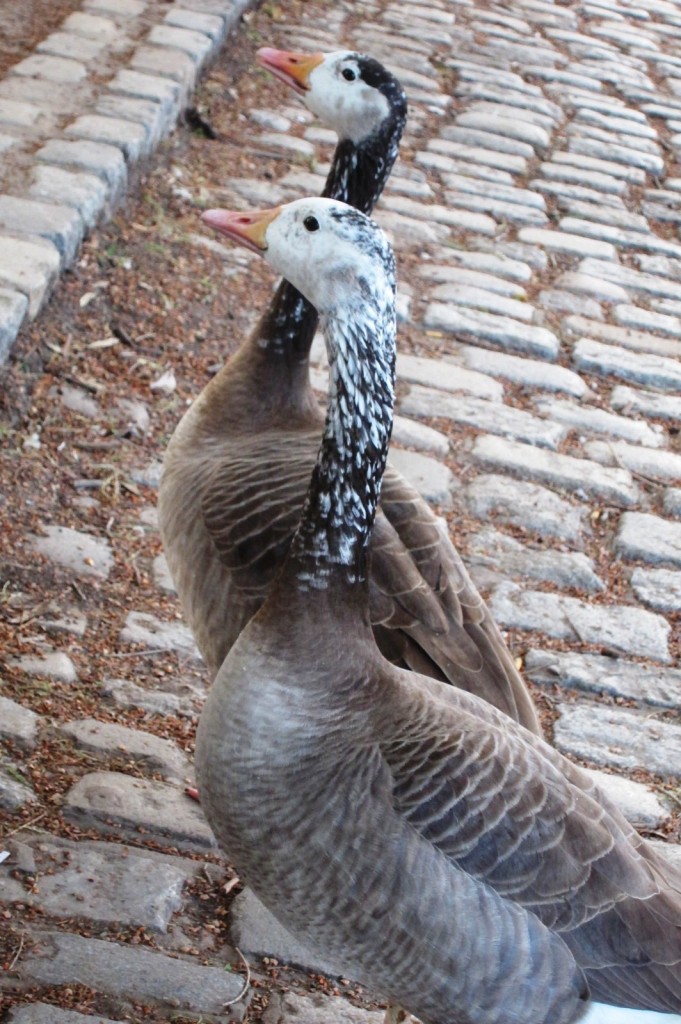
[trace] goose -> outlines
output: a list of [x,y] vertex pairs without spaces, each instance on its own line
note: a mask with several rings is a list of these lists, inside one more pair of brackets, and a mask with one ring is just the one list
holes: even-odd
[[270,595],[236,641],[216,677],[200,719],[196,744],[196,770],[207,820],[242,879],[290,932],[341,972],[390,1000],[387,1020],[398,1021],[406,1010],[425,1024],[564,1024],[581,1019],[589,1024],[681,1021],[681,877],[596,789],[590,778],[541,739],[477,696],[395,666],[380,653],[371,629],[370,542],[391,431],[395,350],[394,261],[388,241],[372,220],[344,204],[313,198],[254,213],[206,212],[205,223],[260,253],[315,305],[320,315],[329,356],[330,382],[325,425],[298,526]]
[[[166,451],[159,496],[159,524],[168,565],[186,617],[211,675],[215,674],[238,635],[262,603],[283,560],[301,511],[323,418],[309,381],[309,352],[317,324],[317,312],[290,283],[283,280],[253,333],[205,388],[178,424]],[[499,632],[456,551],[425,500],[399,473],[389,467],[384,476],[382,509],[373,534],[372,619],[379,646],[391,660],[479,694],[538,734],[540,727],[533,701]],[[259,61],[297,87],[310,107],[339,129],[340,137],[324,192],[370,212],[392,168],[406,116],[406,98],[397,80],[372,58],[349,52],[303,55],[263,48]]]

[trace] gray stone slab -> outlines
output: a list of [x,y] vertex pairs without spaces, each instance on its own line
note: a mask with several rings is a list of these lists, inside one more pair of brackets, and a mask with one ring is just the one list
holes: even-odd
[[422,277],[436,284],[448,283],[461,286],[469,286],[497,294],[505,297],[522,301],[527,301],[527,292],[518,282],[499,276],[450,264],[435,264],[427,263],[418,268]]
[[18,769],[6,762],[0,762],[0,809],[9,813],[19,810],[27,804],[35,802],[37,798],[30,786],[19,780],[24,777]]
[[583,258],[591,257],[603,260],[618,260],[617,251],[611,243],[592,239],[562,230],[553,230],[530,227],[523,227],[518,234],[519,240],[528,244],[539,245],[545,248],[571,256]]
[[452,206],[461,208],[475,212],[489,215],[502,223],[508,223],[523,226],[534,226],[541,227],[549,221],[547,215],[535,206],[523,205],[517,202],[510,202],[491,196],[476,195],[468,191],[447,191],[444,196]]
[[466,161],[474,165],[488,166],[514,174],[523,175],[527,170],[527,158],[492,148],[484,148],[480,145],[466,145],[441,139],[433,139],[428,141],[428,152],[417,152],[415,159],[416,163],[429,167],[435,167],[441,170],[455,171],[454,163],[439,161],[439,168],[436,158],[442,156],[456,162]]
[[[446,240],[449,235],[449,229],[444,225],[406,216],[384,209],[380,209],[373,215],[376,221],[389,236],[396,247],[401,247],[407,249],[439,244]],[[479,215],[465,214],[466,217],[474,218]],[[476,225],[472,230],[478,230]]]
[[540,165],[540,174],[549,182],[565,183],[598,192],[618,196],[625,192],[627,185],[626,181],[619,177],[589,169],[566,164],[547,162]]
[[[435,258],[448,265],[450,274],[456,274],[458,268],[463,268],[488,275],[495,275],[499,278],[506,279],[513,284],[517,282],[526,283],[532,279],[534,269],[527,263],[499,252],[489,252],[470,249],[458,249],[449,247],[436,252]],[[428,271],[425,264],[420,269],[421,273],[428,277]],[[520,290],[517,294],[513,292],[518,298],[524,294]],[[447,280],[453,278],[447,277],[442,280]]]
[[0,99],[0,125],[11,125],[22,128],[33,128],[45,117],[40,106],[31,103],[8,99]]
[[150,614],[139,612],[130,612],[126,619],[126,624],[120,635],[120,639],[125,643],[141,644],[148,649],[170,651],[174,651],[179,654],[199,659],[199,654],[190,629],[179,622],[169,622],[161,620]]
[[85,0],[83,7],[86,12],[99,15],[105,15],[123,22],[136,18],[143,14],[146,7],[146,0]]
[[230,908],[230,936],[234,944],[247,956],[271,956],[283,962],[300,966],[305,969],[335,976],[342,973],[327,958],[299,942],[269,911],[258,899],[250,888],[245,888],[235,899]]
[[[645,446],[657,448],[666,445],[666,437],[662,428],[655,424],[650,425],[640,420],[615,415],[599,408],[551,398],[538,397],[534,399],[537,412],[554,422],[566,424],[578,430],[589,433],[604,434],[622,438]],[[681,410],[681,400],[679,404]]]
[[167,47],[179,50],[189,55],[196,64],[200,66],[207,58],[213,49],[213,39],[200,31],[167,24],[153,26],[148,36],[148,42],[154,46]]
[[534,190],[503,184],[497,181],[493,183],[481,181],[469,174],[452,173],[443,175],[443,180],[448,187],[458,193],[470,193],[488,199],[492,199],[535,209],[544,213],[546,209],[546,203],[544,198]]
[[369,1011],[356,1006],[340,996],[327,996],[320,992],[301,993],[289,991],[282,994],[273,992],[262,1019],[263,1024],[289,1024],[292,1020],[299,1024],[383,1024],[385,1017],[384,1011]]
[[573,349],[573,361],[579,370],[606,376],[612,376],[630,382],[642,384],[677,393],[681,390],[681,361],[653,354],[639,354],[616,345],[604,344],[591,338],[580,338]]
[[584,396],[588,390],[586,385],[579,375],[563,367],[541,361],[462,344],[450,358],[462,362],[471,369],[496,377],[504,378],[527,387],[551,391],[565,392],[578,397]]
[[68,16],[62,24],[62,30],[93,39],[110,43],[122,38],[123,33],[112,19],[96,14],[81,12],[76,12]]
[[469,230],[478,233],[492,236],[496,231],[496,225],[493,219],[483,213],[469,212],[465,209],[455,209],[452,205],[428,204],[400,195],[388,195],[381,201],[381,210],[387,210],[413,219],[457,229]]
[[390,450],[389,460],[391,465],[406,477],[409,482],[418,490],[425,499],[444,508],[450,508],[453,502],[453,491],[457,484],[456,479],[449,468],[439,461],[420,453],[395,448]]
[[76,1011],[64,1010],[51,1004],[43,1003],[29,1003],[22,1006],[17,1006],[9,1010],[8,1024],[123,1024],[123,1022],[97,1016],[82,1014]]
[[180,85],[168,78],[122,68],[107,85],[113,98],[121,96],[153,102],[158,106],[161,121],[162,133],[169,131],[178,115],[182,105],[183,91]]
[[531,681],[539,685],[552,688],[557,685],[577,690],[581,692],[640,702],[644,705],[672,708],[678,707],[681,700],[681,669],[667,668],[601,655],[531,649],[525,655],[523,671]]
[[[106,92],[97,100],[96,113],[110,119],[121,119],[126,123],[133,122],[142,128],[144,135],[141,152],[146,154],[155,147],[168,130],[168,123],[161,104],[150,99],[128,96],[113,92]],[[126,142],[126,152],[131,152],[130,146]]]
[[76,84],[85,78],[87,74],[87,67],[80,61],[44,54],[35,53],[11,67],[11,73],[23,77],[44,79],[59,84]]
[[668,807],[660,800],[655,792],[646,785],[621,776],[594,769],[584,769],[591,777],[601,791],[620,811],[629,822],[638,828],[657,829],[670,820],[671,813]]
[[477,147],[498,153],[511,155],[524,160],[532,160],[536,156],[533,146],[500,134],[494,130],[489,131],[457,125],[443,128],[441,132],[442,138],[455,146],[459,145]]
[[171,957],[141,946],[132,946],[65,933],[44,931],[31,933],[37,946],[24,954],[17,964],[17,972],[24,980],[52,986],[79,984],[125,1001],[152,1002],[171,1007],[190,1010],[194,1014],[222,1012],[225,1003],[238,997],[242,989],[242,980],[238,974],[231,974],[222,968],[203,966],[193,961]]
[[86,64],[94,60],[101,51],[107,45],[105,40],[90,38],[66,32],[54,32],[41,41],[36,48],[37,53],[44,53],[76,60]]
[[643,603],[659,611],[674,613],[681,612],[681,572],[664,569],[645,569],[638,567],[632,572],[631,579],[632,588],[637,598]]
[[576,294],[572,291],[561,289],[543,289],[539,294],[536,300],[538,306],[544,311],[552,311],[566,313],[572,313],[583,312],[594,318],[602,319],[604,314],[600,305],[595,299],[583,294]]
[[19,747],[28,750],[33,749],[37,740],[37,734],[40,718],[36,713],[17,702],[0,695],[0,739],[10,740]]
[[[576,293],[576,297],[585,303],[581,310],[571,312],[586,320],[593,316],[588,310],[586,296],[591,296],[599,301],[612,302],[627,302],[629,297],[625,289],[618,285],[604,281],[590,274],[585,274],[578,271],[566,271],[556,279],[556,284],[562,288]],[[602,316],[599,312],[598,320],[602,320]],[[588,322],[598,322],[590,318]]]
[[430,295],[430,299],[451,303],[458,307],[467,307],[513,318],[528,323],[533,321],[536,315],[534,307],[530,304],[486,289],[469,284],[457,283],[447,283],[439,285],[433,289]]
[[657,480],[661,479],[673,482],[681,479],[681,455],[667,451],[654,450],[622,441],[590,441],[585,446],[586,453],[591,458],[606,465],[624,466],[634,473]]
[[640,497],[639,491],[628,470],[619,468],[606,468],[589,460],[547,451],[515,441],[489,435],[481,435],[475,439],[472,455],[475,461],[495,469],[500,469],[523,478],[542,482],[559,489],[568,490],[584,500],[595,497],[626,506],[637,504]]
[[138,839],[142,835],[160,844],[201,851],[215,849],[215,841],[200,806],[176,787],[165,783],[141,779],[115,772],[95,772],[82,777],[69,791],[65,799],[64,814],[70,820],[86,828],[94,828],[101,832],[122,836],[133,836]]
[[506,578],[538,580],[552,583],[562,589],[576,589],[588,592],[599,592],[604,590],[604,584],[595,572],[592,560],[582,553],[563,552],[532,547],[523,544],[511,537],[491,528],[485,528],[469,538],[468,545],[467,565],[477,583],[486,587],[501,582]]
[[[630,230],[618,227],[605,223],[570,216],[562,218],[559,225],[561,232],[570,232],[574,236],[582,236],[599,244],[612,244],[620,249],[643,250],[653,253],[658,253],[675,256],[681,253],[681,246],[677,243],[661,238],[650,230],[646,233],[638,230]],[[599,257],[596,251],[585,253],[585,255]]]
[[36,154],[36,161],[60,167],[68,167],[96,175],[107,184],[109,193],[114,200],[123,192],[127,182],[127,173],[123,154],[117,146],[87,140],[69,141],[62,139],[51,139]]
[[618,531],[614,543],[615,551],[624,558],[640,560],[650,563],[666,563],[681,568],[681,525],[648,513],[634,512],[625,512],[621,517]]
[[638,146],[627,146],[601,140],[581,138],[571,138],[570,147],[573,152],[621,163],[629,167],[640,168],[647,173],[658,176],[664,174],[664,160],[659,154],[643,152]]
[[198,69],[197,65],[190,55],[182,50],[168,47],[142,45],[136,50],[130,62],[130,70],[144,74],[172,79],[180,85],[181,90],[182,104],[186,101],[197,80]]
[[61,261],[59,252],[56,247],[49,242],[37,236],[29,240],[2,234],[0,238],[0,286],[4,285],[6,289],[18,291],[26,296],[28,301],[28,314],[31,319],[35,317],[46,299],[59,271]]
[[461,308],[438,302],[433,302],[428,305],[424,317],[424,323],[429,328],[453,333],[462,338],[483,340],[504,350],[518,351],[549,360],[555,360],[560,347],[559,340],[553,332],[545,328],[526,324],[508,317]]
[[398,379],[446,391],[466,393],[493,401],[501,401],[503,397],[503,385],[486,374],[445,363],[441,360],[398,354],[396,371]]
[[482,474],[470,482],[462,492],[466,505],[476,517],[515,526],[546,537],[554,537],[573,542],[580,540],[584,526],[584,511],[573,506],[553,492],[539,485],[494,474]]
[[554,723],[554,743],[560,751],[597,764],[628,770],[644,769],[664,777],[681,778],[681,726],[658,720],[632,711],[590,704],[559,705],[559,719]]
[[[671,336],[677,338],[681,337],[681,319],[676,315],[669,315],[651,310],[644,309],[633,304],[625,303],[616,306],[613,311],[615,320],[621,325],[645,332],[648,331]],[[651,303],[656,304],[660,302],[677,304],[679,300],[658,300],[650,299]]]
[[391,443],[404,448],[412,448],[444,458],[449,452],[450,444],[446,435],[435,429],[415,420],[397,414],[393,420],[393,425],[391,437]]
[[221,43],[224,32],[224,19],[215,15],[205,14],[192,10],[177,8],[169,11],[165,16],[164,20],[167,25],[183,29],[188,29],[195,33],[200,33],[208,37],[215,43]]
[[521,409],[498,402],[492,402],[472,396],[452,394],[413,384],[399,402],[400,411],[405,415],[428,418],[437,417],[468,425],[487,432],[513,437],[535,445],[555,449],[566,434],[566,427],[535,417]]
[[677,518],[681,518],[681,488],[669,488],[664,492],[663,503],[663,507],[666,514]]
[[168,715],[178,715],[182,717],[197,717],[205,695],[188,695],[184,697],[177,693],[154,689],[146,689],[129,680],[108,678],[101,683],[102,692],[113,699],[115,703],[123,707],[132,707],[140,709],[151,714]]
[[585,336],[594,340],[604,341],[617,346],[639,352],[646,352],[667,357],[681,357],[681,342],[675,339],[665,338],[613,324],[595,321],[580,315],[573,315],[566,318],[563,324],[565,330],[576,336]]
[[85,139],[94,142],[117,146],[129,161],[134,162],[148,154],[150,139],[143,126],[137,122],[125,120],[119,117],[112,117],[95,114],[87,114],[79,117],[66,128],[64,134],[69,138]]
[[585,259],[580,266],[580,270],[586,273],[591,273],[618,284],[635,292],[639,292],[643,295],[675,299],[681,299],[681,282],[673,281],[666,277],[640,271],[621,264],[589,257]]
[[29,675],[37,677],[48,677],[64,683],[75,683],[78,678],[76,667],[70,657],[64,651],[54,651],[38,655],[23,655],[10,661],[12,665]]
[[0,82],[0,96],[6,99],[32,104],[41,108],[47,119],[45,126],[53,127],[64,118],[79,108],[81,104],[92,101],[94,87],[87,79],[77,85],[65,85],[43,79],[9,75]]
[[47,239],[54,244],[60,254],[64,265],[68,266],[73,260],[83,237],[84,225],[77,211],[68,205],[47,203],[0,194],[0,229],[16,232],[27,235],[38,235]]
[[190,767],[188,759],[173,741],[160,738],[150,733],[113,723],[103,722],[89,718],[66,723],[60,726],[61,732],[75,741],[78,747],[94,752],[102,756],[116,756],[122,754],[137,762],[141,762],[153,770],[159,770],[168,780],[181,781],[189,774]]
[[504,627],[537,632],[574,642],[592,643],[610,648],[614,651],[666,662],[670,660],[668,645],[670,626],[663,616],[626,605],[597,605],[564,595],[521,589],[517,584],[501,583],[492,593],[489,603],[490,609],[498,624]]
[[24,320],[28,309],[28,300],[27,296],[18,291],[0,287],[0,365],[4,362]]
[[32,168],[32,183],[28,194],[32,199],[62,204],[76,210],[86,228],[91,229],[95,225],[106,208],[107,200],[107,185],[101,178],[95,175],[70,171],[55,166],[38,164]]
[[43,526],[45,536],[31,538],[31,547],[54,562],[82,577],[91,577],[99,579],[107,579],[114,564],[113,552],[108,541],[104,538],[82,533],[68,527],[56,526]]

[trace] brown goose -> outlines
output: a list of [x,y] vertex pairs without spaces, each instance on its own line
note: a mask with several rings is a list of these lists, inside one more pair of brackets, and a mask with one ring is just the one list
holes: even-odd
[[369,544],[392,424],[394,355],[394,263],[389,245],[375,224],[349,206],[316,198],[250,215],[211,211],[204,219],[229,237],[262,251],[267,261],[316,304],[324,329],[330,364],[329,409],[302,516],[280,573],[266,601],[236,641],[215,680],[200,721],[196,752],[197,774],[208,821],[241,875],[289,930],[333,965],[429,1024],[566,1024],[581,1017],[590,1024],[678,1023],[681,1009],[681,877],[596,790],[587,776],[538,738],[477,697],[394,666],[381,655],[372,636],[368,574]]
[[[317,447],[322,417],[309,382],[309,352],[317,324],[316,310],[290,283],[282,282],[257,328],[200,395],[178,426],[166,452],[159,502],[159,517],[165,552],[183,608],[210,671],[215,673],[242,629],[262,603],[283,560],[298,520]],[[382,508],[374,531],[370,610],[379,647],[389,659],[479,694],[535,732],[541,732],[532,700],[484,603],[471,582],[456,550],[443,534],[429,506],[398,472],[388,468],[383,485]],[[265,49],[259,59],[302,90],[309,105],[340,130],[340,138],[324,193],[369,211],[380,194],[394,161],[406,114],[406,101],[399,83],[375,60],[352,53],[306,56]]]

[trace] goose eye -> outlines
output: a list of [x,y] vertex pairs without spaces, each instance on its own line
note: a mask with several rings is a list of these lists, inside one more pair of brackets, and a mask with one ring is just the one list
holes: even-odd
[[342,71],[342,75],[346,81],[354,81],[357,76],[354,70],[350,68],[344,68]]
[[319,222],[314,216],[310,215],[305,218],[303,222],[304,226],[308,232],[313,232],[319,230]]

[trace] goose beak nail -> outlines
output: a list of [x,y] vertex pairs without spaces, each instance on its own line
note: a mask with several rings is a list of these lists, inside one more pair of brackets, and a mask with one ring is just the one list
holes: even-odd
[[280,206],[272,209],[245,212],[216,209],[206,211],[202,216],[203,222],[238,243],[257,252],[265,251],[267,247],[265,237],[268,226],[280,214]]
[[274,49],[269,47],[261,47],[257,53],[257,62],[287,84],[295,89],[300,93],[310,90],[309,77],[312,71],[324,61],[324,53],[307,54]]

